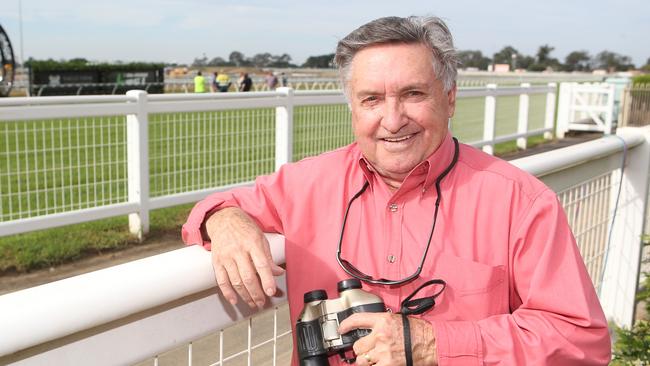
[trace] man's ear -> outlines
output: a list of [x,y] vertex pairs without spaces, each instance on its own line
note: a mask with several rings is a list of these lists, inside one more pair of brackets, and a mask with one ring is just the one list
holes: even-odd
[[453,117],[454,113],[455,113],[456,101],[457,85],[456,87],[455,83],[451,90],[447,93],[448,99],[448,103],[449,107],[448,112],[448,116],[449,118]]

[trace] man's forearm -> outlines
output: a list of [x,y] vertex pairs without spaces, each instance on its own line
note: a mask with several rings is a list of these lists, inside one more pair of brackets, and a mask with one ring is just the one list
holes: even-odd
[[227,207],[222,209],[210,212],[204,223],[205,234],[207,234],[208,238],[212,238],[213,234],[225,230],[232,230],[233,228],[250,230],[258,227],[255,223],[245,211],[238,207]]

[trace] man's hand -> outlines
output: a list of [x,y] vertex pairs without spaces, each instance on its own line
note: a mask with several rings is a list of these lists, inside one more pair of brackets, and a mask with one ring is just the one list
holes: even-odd
[[283,274],[284,270],[273,262],[268,242],[263,233],[252,219],[242,210],[238,208],[233,207],[223,209],[213,214],[206,222],[206,230],[211,242],[212,261],[218,285],[226,299],[232,304],[237,304],[237,293],[252,308],[256,306],[262,308],[266,299],[265,295],[272,296],[276,291],[276,284],[273,277]]
[[[383,366],[401,366],[406,364],[404,348],[404,336],[401,315],[389,313],[356,313],[347,318],[340,324],[339,333],[343,334],[355,329],[372,329],[371,333],[355,342],[353,348],[357,356],[356,364],[362,366],[370,365]],[[418,318],[409,317],[411,336],[413,363],[418,366],[437,366],[437,358],[435,346],[435,339],[431,324]]]

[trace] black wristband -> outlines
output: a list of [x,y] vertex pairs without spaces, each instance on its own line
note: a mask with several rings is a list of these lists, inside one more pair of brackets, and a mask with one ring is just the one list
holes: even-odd
[[413,366],[412,353],[412,349],[410,331],[410,324],[407,315],[401,314],[403,326],[404,344],[404,349],[406,362],[406,366]]

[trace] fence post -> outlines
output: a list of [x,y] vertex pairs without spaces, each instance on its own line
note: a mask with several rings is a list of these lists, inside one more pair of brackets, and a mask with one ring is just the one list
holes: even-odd
[[496,100],[495,91],[498,85],[494,84],[487,84],[486,86],[487,94],[485,98],[484,123],[483,140],[491,142],[482,147],[483,151],[489,154],[494,155],[494,143],[493,143],[495,135],[496,104]]
[[[517,134],[523,134],[528,132],[529,110],[529,95],[530,83],[521,83],[521,93],[519,97],[518,125],[517,130]],[[527,137],[519,137],[516,142],[519,149],[525,150],[527,146]]]
[[556,136],[561,139],[564,138],[566,132],[568,132],[568,128],[570,116],[570,105],[572,102],[572,90],[575,83],[568,83],[564,82],[560,84],[558,106],[558,111],[556,129]]
[[[556,98],[557,84],[553,82],[548,84],[549,90],[547,94],[546,101],[545,117],[544,128],[552,130],[554,126],[555,108]],[[553,133],[549,131],[544,133],[544,138],[548,140],[553,138]]]
[[284,94],[284,105],[276,107],[275,148],[275,171],[279,170],[282,165],[292,161],[293,153],[293,101],[294,89],[287,87],[281,87],[276,89],[276,92]]
[[147,103],[148,95],[145,91],[139,90],[129,90],[125,95],[137,98],[137,113],[127,115],[127,154],[128,200],[129,202],[138,204],[138,211],[129,215],[129,228],[131,233],[137,236],[139,240],[143,240],[144,236],[149,230],[149,176],[148,143],[148,120]]
[[617,135],[637,134],[644,134],[644,143],[628,151],[626,159],[627,163],[623,175],[622,182],[620,178],[620,171],[615,171],[612,175],[612,196],[610,200],[612,209],[616,201],[619,181],[621,181],[621,191],[615,220],[612,230],[610,243],[606,253],[602,281],[599,286],[599,297],[607,318],[620,326],[630,327],[633,323],[636,301],[635,299],[641,262],[642,239],[647,211],[648,189],[650,169],[650,126],[639,128],[628,127],[617,130]]
[[607,104],[605,120],[605,129],[604,134],[607,135],[612,133],[613,123],[614,108],[615,90],[615,86],[612,84],[604,84],[608,86],[606,95],[607,99]]

